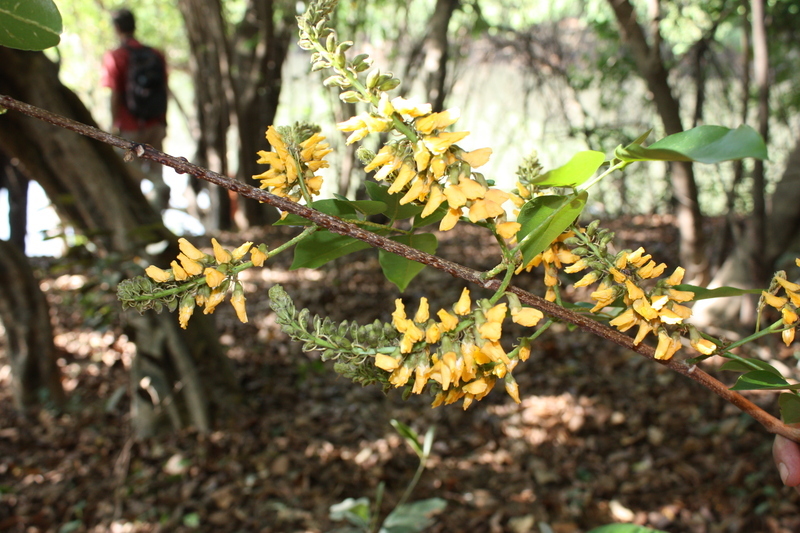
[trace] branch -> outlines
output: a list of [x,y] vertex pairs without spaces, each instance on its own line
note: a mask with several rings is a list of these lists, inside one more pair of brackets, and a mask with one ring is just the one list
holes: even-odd
[[[185,158],[168,155],[149,146],[130,141],[0,94],[0,106],[17,111],[32,117],[75,132],[125,150],[126,159],[135,156],[151,160],[174,169],[179,173],[189,174],[290,213],[303,217],[332,232],[357,239],[376,247],[447,273],[454,277],[495,291],[502,282],[497,279],[483,279],[481,272],[454,262],[426,253],[365,230],[336,217],[325,214],[233,179],[224,176],[188,162]],[[557,305],[517,287],[511,286],[507,290],[517,295],[521,301],[559,320],[573,324],[582,329],[641,355],[693,380],[751,416],[771,433],[781,435],[796,442],[800,442],[800,429],[789,427],[737,392],[729,390],[724,384],[697,367],[675,359],[664,361],[654,359],[654,348],[643,344],[635,346],[631,338],[612,328],[587,317]]]

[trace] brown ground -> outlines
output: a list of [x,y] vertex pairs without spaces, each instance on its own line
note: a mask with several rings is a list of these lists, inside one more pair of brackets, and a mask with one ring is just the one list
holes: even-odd
[[[381,279],[374,254],[364,252],[327,270],[322,280],[307,272],[286,273],[286,257],[249,277],[249,324],[239,324],[226,304],[215,314],[247,399],[238,416],[221,421],[218,430],[206,436],[189,430],[140,443],[129,439],[127,367],[132,347],[116,327],[92,323],[102,309],[115,310],[115,303],[76,291],[84,282],[79,269],[51,270],[44,281],[53,310],[58,343],[68,354],[61,362],[71,401],[63,415],[41,414],[37,420],[24,420],[12,410],[6,365],[0,353],[0,532],[138,531],[319,532],[335,529],[328,517],[328,507],[348,497],[374,497],[378,483],[385,482],[384,514],[396,502],[416,469],[416,457],[388,423],[396,418],[422,433],[433,424],[437,429],[433,456],[413,498],[443,497],[448,503],[431,532],[581,532],[613,521],[631,521],[672,532],[800,532],[800,496],[782,486],[770,459],[771,438],[760,426],[704,389],[655,364],[580,332],[557,326],[541,338],[530,360],[514,370],[524,402],[517,406],[499,389],[464,412],[459,405],[430,409],[428,396],[403,401],[399,393],[355,386],[287,340],[277,328],[266,300],[267,287],[280,281],[299,304],[338,319],[388,319],[397,290]],[[491,266],[490,245],[479,233],[464,231],[442,244],[441,254],[479,268]],[[435,306],[453,303],[464,284],[426,270],[409,291],[412,311],[419,296],[427,295]],[[622,237],[660,243],[651,251],[665,254],[673,240],[670,227],[629,222],[617,232]],[[759,395],[752,398],[774,410],[775,396]],[[519,284],[535,289],[539,275],[528,275]],[[247,236],[251,240],[275,240],[274,236]]]

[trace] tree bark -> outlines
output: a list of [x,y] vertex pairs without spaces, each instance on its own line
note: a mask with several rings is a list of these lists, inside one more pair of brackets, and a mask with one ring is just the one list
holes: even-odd
[[[618,21],[623,39],[628,46],[640,74],[645,80],[663,124],[665,132],[669,135],[683,131],[679,104],[673,95],[668,79],[668,72],[660,52],[660,34],[658,30],[658,14],[654,13],[652,28],[652,46],[648,41],[629,0],[608,0]],[[670,166],[671,181],[676,205],[676,216],[681,239],[680,246],[680,262],[687,272],[687,281],[704,286],[709,280],[709,266],[705,251],[705,241],[702,230],[702,215],[699,208],[698,193],[691,163],[683,162],[672,162]],[[656,1],[652,6],[658,6]]]
[[[752,29],[754,82],[758,90],[758,130],[765,142],[768,142],[769,108],[769,62],[764,3],[764,0],[753,0],[751,8]],[[749,240],[752,246],[750,263],[754,266],[753,273],[757,282],[762,282],[767,280],[769,276],[769,269],[765,262],[766,237],[765,164],[764,160],[756,159],[753,170],[752,179],[752,191],[753,211],[749,221]]]
[[[190,47],[190,71],[193,80],[197,121],[193,136],[197,144],[195,159],[197,163],[223,175],[229,175],[228,156],[228,131],[235,116],[235,98],[230,76],[231,66],[230,47],[222,14],[222,7],[219,0],[179,0],[178,5],[184,20]],[[233,224],[230,198],[227,190],[200,180],[194,180],[191,185],[196,194],[204,188],[211,197],[211,207],[208,214],[200,214],[207,231],[230,230]]]
[[[0,150],[19,159],[29,178],[37,181],[45,191],[61,217],[88,236],[98,246],[98,254],[108,256],[113,254],[129,261],[136,256],[144,261],[166,264],[178,254],[175,239],[141,193],[136,165],[127,165],[110,146],[16,113],[9,113],[0,118]],[[153,402],[147,386],[164,380],[165,386],[162,397],[168,397],[178,415],[172,418],[171,427],[194,426],[201,430],[210,429],[211,412],[225,410],[237,390],[229,365],[217,341],[215,329],[209,317],[202,315],[194,317],[187,331],[178,330],[174,318],[164,317],[154,321],[143,320],[133,313],[128,317],[131,336],[140,355],[148,358],[152,365],[134,364],[132,403],[137,434],[143,437],[153,432],[168,415],[165,409],[150,408],[142,402]],[[56,66],[41,53],[23,52],[0,47],[0,92],[87,124],[95,125],[91,115],[75,94],[60,83]],[[151,257],[145,250],[145,245],[160,241],[172,243],[160,257]],[[142,413],[149,410],[156,416],[145,417]],[[138,271],[123,273],[128,276],[142,274]]]
[[14,158],[10,158],[0,150],[0,189],[5,188],[8,192],[8,199],[9,209],[8,220],[10,233],[9,241],[18,247],[20,251],[25,252],[27,228],[27,216],[28,180],[19,168],[19,161]]
[[449,58],[449,48],[448,27],[454,11],[459,4],[459,0],[437,0],[433,13],[428,22],[426,34],[420,42],[414,47],[409,55],[409,61],[404,75],[405,85],[411,87],[413,80],[422,77],[424,85],[434,112],[443,111],[445,99],[448,93],[446,85],[447,69]]
[[64,393],[60,379],[60,373],[56,363],[57,350],[53,342],[53,334],[50,322],[49,307],[24,253],[13,243],[0,239],[0,319],[5,329],[8,354],[12,370],[12,392],[16,408],[23,413],[40,406],[60,408],[64,402]]

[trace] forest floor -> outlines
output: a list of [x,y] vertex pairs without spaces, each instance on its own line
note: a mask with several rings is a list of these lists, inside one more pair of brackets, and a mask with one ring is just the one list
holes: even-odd
[[[514,370],[523,403],[517,405],[499,388],[464,412],[459,404],[431,409],[429,396],[401,399],[401,392],[361,387],[339,377],[313,353],[305,354],[281,333],[268,306],[267,289],[279,281],[299,305],[336,319],[389,320],[397,290],[382,278],[375,253],[368,250],[338,261],[322,272],[288,270],[289,258],[279,257],[246,275],[249,324],[240,324],[227,303],[214,314],[245,398],[206,435],[189,429],[138,442],[131,438],[128,372],[133,346],[121,332],[111,283],[100,283],[90,292],[87,271],[63,261],[38,263],[50,304],[69,406],[59,414],[44,412],[26,420],[12,409],[8,363],[0,352],[0,532],[328,532],[342,525],[329,520],[329,507],[347,498],[374,497],[380,482],[386,483],[382,511],[386,514],[399,499],[418,465],[415,455],[389,423],[394,418],[423,433],[431,426],[436,428],[432,457],[411,500],[440,497],[448,503],[429,532],[579,533],[610,522],[633,522],[673,533],[800,532],[800,496],[782,485],[771,460],[771,437],[760,425],[706,390],[651,361],[586,334],[557,324],[537,341],[530,359]],[[629,219],[612,224],[629,248],[648,242],[655,257],[674,266],[674,228],[658,217]],[[442,237],[439,254],[480,269],[494,265],[493,244],[482,234],[466,227]],[[429,297],[433,310],[454,303],[465,283],[426,269],[407,291],[407,308],[413,312],[421,295]],[[273,247],[288,230],[275,228],[244,237]],[[768,353],[790,368],[796,365],[792,353],[773,342]],[[541,294],[541,272],[521,275],[518,284]],[[776,395],[752,394],[748,397],[775,412]],[[713,363],[706,367],[730,384],[736,375],[714,371]],[[232,247],[242,242],[224,234],[220,238]]]

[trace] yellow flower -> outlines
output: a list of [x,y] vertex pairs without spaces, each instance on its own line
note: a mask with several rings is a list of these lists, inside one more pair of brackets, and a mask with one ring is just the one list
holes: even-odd
[[412,118],[430,114],[432,110],[431,104],[427,103],[420,103],[413,99],[406,99],[402,97],[397,97],[391,100],[391,105],[396,112],[401,114],[410,116]]
[[440,222],[439,229],[441,231],[447,231],[453,228],[459,220],[461,216],[461,208],[454,208],[450,207],[447,212]]
[[658,360],[669,360],[680,347],[681,345],[680,340],[674,338],[667,334],[665,330],[660,330],[658,334],[658,344],[655,351],[654,357]]
[[253,242],[245,242],[234,250],[231,253],[233,260],[237,261],[241,260],[244,255],[248,252],[253,244]]
[[420,394],[423,390],[427,382],[430,372],[430,368],[426,365],[419,365],[414,369],[415,375],[415,380],[414,384],[412,388],[412,393],[416,394]]
[[231,298],[231,303],[234,308],[238,318],[243,323],[247,323],[248,321],[245,304],[246,297],[245,299],[243,288],[241,284],[237,282],[234,288],[233,294]]
[[716,350],[717,346],[712,342],[707,339],[702,338],[690,341],[691,346],[700,353],[704,355],[710,355]]
[[476,395],[485,392],[489,387],[487,382],[484,378],[480,378],[462,386],[462,390],[465,392]]
[[428,301],[426,297],[421,297],[419,307],[414,319],[414,321],[420,324],[426,322],[429,318],[429,308]]
[[437,184],[433,184],[430,189],[429,197],[421,214],[421,218],[425,218],[429,216],[446,200],[441,188]]
[[513,379],[506,378],[505,383],[505,388],[508,395],[517,403],[521,403],[519,396],[519,388],[517,383]]
[[225,291],[218,288],[213,289],[210,295],[207,299],[205,303],[204,314],[209,314],[213,313],[215,309],[220,303],[224,301],[225,295]]
[[364,168],[364,172],[370,172],[389,163],[393,161],[395,157],[395,155],[390,145],[385,145],[376,155]]
[[530,307],[523,307],[514,312],[513,308],[511,312],[512,317],[512,321],[525,327],[533,327],[544,317],[543,313],[537,309]]
[[404,189],[407,184],[414,178],[417,176],[416,170],[410,165],[404,162],[401,166],[399,171],[392,184],[389,188],[387,192],[391,194],[397,193]]
[[623,332],[624,332],[636,325],[638,321],[638,319],[633,309],[629,307],[621,313],[616,317],[608,323]]
[[645,297],[644,293],[640,287],[639,287],[629,279],[625,279],[625,284],[627,291],[628,296],[632,302],[633,301],[644,298]]
[[186,329],[188,325],[188,322],[192,315],[195,307],[195,300],[190,294],[181,298],[179,309],[179,324],[182,329]]
[[645,297],[640,299],[635,300],[632,305],[633,310],[646,319],[651,320],[657,318],[659,315],[658,311],[654,310]]
[[517,222],[504,222],[496,225],[496,231],[499,236],[506,240],[514,238],[521,228],[521,224]]
[[203,264],[195,260],[193,260],[183,253],[178,255],[178,260],[180,261],[181,265],[188,275],[193,276],[200,275],[203,271],[204,267]]
[[506,213],[501,204],[509,198],[509,194],[498,189],[488,189],[482,199],[476,199],[469,209],[469,219],[474,223],[480,220],[500,216]]
[[675,270],[666,281],[666,284],[672,286],[681,284],[682,281],[685,274],[685,269],[679,266]]
[[402,387],[407,383],[411,376],[413,369],[409,367],[404,366],[400,366],[392,372],[389,378],[389,382],[396,387]]
[[432,154],[442,154],[448,150],[452,145],[468,136],[469,132],[441,132],[437,135],[433,135],[423,136],[423,141],[425,145]]
[[426,328],[425,335],[425,342],[429,344],[434,344],[440,340],[442,331],[442,327],[438,323],[433,323]]
[[792,325],[798,321],[798,314],[788,306],[784,306],[781,310],[782,315],[783,323],[787,325]]
[[211,238],[215,259],[218,264],[229,263],[232,259],[232,254],[220,245],[215,238]]
[[415,127],[421,134],[429,134],[436,130],[443,129],[455,123],[460,118],[460,110],[457,108],[453,108],[437,113],[433,113],[426,116],[420,117],[415,120]]
[[468,163],[471,168],[478,168],[487,163],[492,153],[492,149],[487,147],[488,148],[482,148],[467,152],[461,154],[460,158]]
[[787,291],[800,292],[800,285],[790,282],[781,276],[777,276],[773,279]]
[[189,277],[185,270],[180,266],[176,260],[172,260],[170,264],[173,274],[176,280],[181,281],[185,280]]
[[441,322],[443,332],[453,331],[457,326],[459,321],[457,317],[443,309],[439,311],[438,310],[437,315]]
[[169,281],[172,276],[172,274],[168,271],[163,270],[158,267],[151,265],[146,268],[145,271],[148,277],[159,283]]
[[458,315],[464,316],[468,314],[471,309],[471,305],[470,292],[468,288],[464,288],[458,301],[454,307],[454,312]]
[[768,292],[762,290],[762,296],[765,302],[769,305],[777,309],[781,308],[788,303],[788,299],[784,297],[779,297]]
[[781,335],[782,335],[782,339],[784,343],[788,346],[792,343],[795,337],[795,329],[797,328],[791,328],[783,331]]
[[256,247],[250,250],[251,260],[254,266],[258,267],[262,267],[268,256],[260,249],[261,248]]
[[481,338],[491,341],[497,341],[501,338],[502,332],[502,324],[497,322],[486,322],[479,327],[478,331]]
[[592,271],[584,276],[577,282],[574,285],[576,288],[590,285],[596,282],[600,277],[600,273],[596,271]]
[[226,275],[214,268],[208,267],[203,272],[206,278],[206,283],[209,287],[213,288],[217,287],[222,284],[225,279],[226,279]]
[[384,370],[390,372],[394,370],[400,366],[400,362],[392,356],[385,354],[381,353],[377,353],[375,357],[375,366]]
[[183,238],[179,238],[178,242],[180,250],[184,254],[189,258],[195,261],[203,261],[207,255],[198,249],[191,243],[187,239]]

